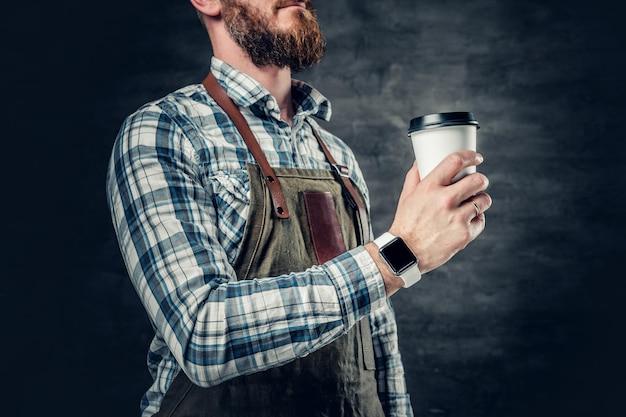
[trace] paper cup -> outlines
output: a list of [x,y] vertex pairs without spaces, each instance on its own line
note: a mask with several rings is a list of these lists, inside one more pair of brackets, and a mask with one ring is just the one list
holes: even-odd
[[[462,150],[476,150],[476,133],[480,126],[471,112],[451,112],[431,114],[418,117],[411,120],[408,135],[411,138],[419,172],[422,179],[446,157],[452,153]],[[466,175],[476,171],[476,167],[472,166],[464,169],[455,176],[452,181],[454,183]]]

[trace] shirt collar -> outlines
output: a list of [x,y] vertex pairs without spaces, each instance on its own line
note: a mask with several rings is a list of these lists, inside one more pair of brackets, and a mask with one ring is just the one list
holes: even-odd
[[[259,106],[269,113],[277,113],[279,118],[279,111],[275,105],[275,100],[264,87],[251,77],[239,71],[220,59],[212,56],[211,63],[211,71],[238,107],[246,107]],[[317,90],[303,81],[292,79],[292,96],[297,116],[305,116],[312,115],[328,122],[332,114],[330,101]]]

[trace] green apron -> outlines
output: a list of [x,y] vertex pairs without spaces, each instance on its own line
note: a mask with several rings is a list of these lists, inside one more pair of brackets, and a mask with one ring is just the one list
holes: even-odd
[[[342,336],[330,344],[302,358],[297,359],[282,366],[232,379],[213,387],[205,388],[194,385],[182,370],[175,379],[163,398],[158,417],[249,417],[385,417],[377,393],[374,356],[369,321],[364,318]],[[272,174],[280,185],[283,201],[290,215],[284,219],[277,216],[273,202],[274,194],[267,185],[267,174],[261,172],[259,166],[250,164],[247,169],[250,179],[250,210],[240,253],[234,265],[238,279],[251,279],[259,277],[272,277],[292,272],[303,271],[312,266],[320,264],[358,245],[364,229],[368,228],[367,219],[357,215],[341,183],[332,172],[323,170],[283,168],[273,168]]]

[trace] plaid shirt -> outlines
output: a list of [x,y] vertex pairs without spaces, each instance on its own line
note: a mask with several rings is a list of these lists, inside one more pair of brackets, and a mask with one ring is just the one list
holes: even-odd
[[[154,380],[141,402],[143,417],[157,413],[164,394],[182,367],[196,385],[208,387],[238,376],[282,365],[324,346],[342,335],[361,318],[370,316],[376,361],[379,395],[388,416],[412,416],[397,341],[396,324],[380,273],[369,254],[360,246],[320,266],[283,276],[238,281],[232,266],[240,250],[248,211],[250,195],[246,164],[255,162],[231,121],[217,106],[200,83],[176,91],[157,101],[144,105],[124,121],[114,146],[107,178],[107,193],[114,226],[129,275],[154,328],[155,336],[149,349],[148,366]],[[282,121],[276,100],[257,82],[214,57],[210,69],[243,113],[272,166],[331,169],[304,119],[317,128],[337,163],[349,167],[351,178],[360,189],[369,205],[367,189],[353,154],[346,144],[317,125],[311,116],[329,120],[331,114],[330,103],[319,92],[302,82],[294,80],[292,91],[296,112],[292,126]],[[303,338],[291,339],[290,332],[311,329]]]

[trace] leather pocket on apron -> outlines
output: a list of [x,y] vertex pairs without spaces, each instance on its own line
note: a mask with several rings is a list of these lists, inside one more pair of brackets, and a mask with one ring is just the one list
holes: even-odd
[[346,251],[346,250],[332,194],[329,192],[313,192],[305,191],[303,193],[311,236],[318,263],[322,264],[331,259]]

